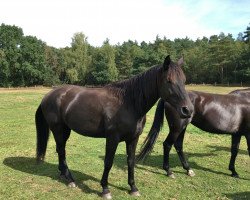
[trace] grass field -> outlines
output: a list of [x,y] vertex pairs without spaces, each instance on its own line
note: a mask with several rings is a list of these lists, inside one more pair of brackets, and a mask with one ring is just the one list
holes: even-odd
[[[103,164],[105,140],[89,138],[72,133],[67,144],[67,158],[68,164],[76,180],[78,188],[68,188],[65,183],[58,178],[57,163],[57,155],[55,151],[55,143],[53,137],[50,138],[45,162],[41,165],[37,165],[35,161],[36,137],[34,121],[34,113],[42,98],[50,89],[48,88],[34,88],[30,89],[0,89],[0,162],[0,199],[96,199],[101,199],[98,195],[101,190],[100,181],[103,169]],[[250,160],[247,152],[247,148],[245,138],[243,138],[240,147],[240,151],[236,161],[236,168],[241,178],[239,179],[231,178],[228,169],[230,154],[231,137],[227,135],[213,135],[202,131],[190,125],[189,125],[185,139],[184,149],[187,154],[191,166],[197,175],[191,178],[186,175],[174,150],[171,151],[170,160],[172,168],[176,174],[176,179],[171,179],[167,177],[162,169],[162,144],[168,132],[168,126],[165,124],[153,151],[149,159],[143,164],[137,164],[135,178],[142,197],[136,198],[128,196],[129,187],[127,183],[127,171],[125,151],[125,144],[121,142],[118,148],[115,159],[114,164],[109,177],[110,188],[114,199],[146,199],[150,200],[157,199],[185,200],[208,199],[250,199]],[[194,86],[188,86],[187,89],[219,93],[227,93],[235,89],[230,87]],[[146,136],[151,126],[154,114],[155,107],[153,107],[147,115],[147,123],[139,142],[138,149]]]

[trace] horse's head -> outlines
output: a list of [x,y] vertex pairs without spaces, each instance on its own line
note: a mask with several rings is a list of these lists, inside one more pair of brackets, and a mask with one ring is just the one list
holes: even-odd
[[185,75],[181,67],[182,67],[183,63],[183,58],[182,58],[176,63],[172,62],[170,58],[170,56],[167,56],[164,61],[162,68],[162,75],[161,73],[159,92],[161,98],[169,103],[176,109],[179,114],[181,118],[189,118],[191,115],[194,109],[193,105],[190,100],[186,90],[185,89],[185,82],[186,80]]

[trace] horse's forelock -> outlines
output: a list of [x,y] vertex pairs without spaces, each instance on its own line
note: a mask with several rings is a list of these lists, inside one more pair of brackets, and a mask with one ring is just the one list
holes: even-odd
[[184,82],[186,81],[186,77],[181,67],[180,66],[175,64],[176,63],[171,62],[168,69],[167,76],[167,80],[168,80],[174,83],[180,81]]

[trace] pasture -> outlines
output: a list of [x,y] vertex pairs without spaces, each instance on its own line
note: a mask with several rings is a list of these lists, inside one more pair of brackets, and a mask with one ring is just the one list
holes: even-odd
[[[36,134],[34,120],[34,114],[42,98],[50,89],[48,88],[36,88],[32,89],[0,89],[0,130],[0,199],[100,199],[99,194],[101,190],[100,181],[103,170],[103,162],[105,146],[105,139],[95,139],[81,136],[72,132],[67,144],[66,152],[68,165],[75,179],[78,186],[77,188],[68,188],[63,180],[59,180],[57,154],[55,150],[55,144],[52,134],[49,141],[45,162],[38,166],[35,161],[36,145]],[[231,137],[228,135],[216,135],[204,132],[189,124],[184,142],[184,150],[188,158],[190,165],[197,175],[191,178],[186,175],[174,149],[171,150],[170,160],[170,164],[176,176],[176,179],[171,179],[167,177],[162,169],[162,159],[163,151],[162,144],[168,132],[166,121],[152,154],[144,163],[138,163],[135,172],[135,178],[138,187],[141,193],[141,198],[130,197],[128,193],[129,187],[127,183],[127,168],[125,151],[125,143],[120,143],[115,157],[114,164],[109,177],[110,189],[112,193],[113,199],[169,199],[173,200],[192,199],[250,199],[250,160],[247,151],[246,138],[242,138],[240,149],[236,162],[236,167],[241,179],[232,178],[228,169],[230,154]],[[218,93],[227,93],[238,88],[226,87],[200,86],[187,86],[187,89],[194,90]],[[143,133],[140,138],[137,148],[138,152],[142,142],[146,136],[151,126],[154,115],[155,105],[147,115],[147,121]]]

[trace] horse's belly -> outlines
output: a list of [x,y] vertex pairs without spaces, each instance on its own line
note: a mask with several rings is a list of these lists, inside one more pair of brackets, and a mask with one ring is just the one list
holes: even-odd
[[82,135],[92,137],[105,137],[104,124],[102,119],[100,115],[95,115],[95,112],[91,113],[93,114],[79,112],[75,111],[77,112],[72,112],[74,113],[70,115],[66,115],[65,120],[65,122],[69,128]]
[[216,104],[216,102],[212,102],[208,104],[207,104],[202,111],[198,112],[195,116],[196,125],[203,130],[214,133],[234,133],[238,132],[242,121],[242,113],[240,107],[238,107],[231,105],[224,106],[220,104]]
[[76,128],[78,129],[72,129],[72,130],[81,135],[89,137],[100,138],[106,138],[105,133],[102,131],[93,131],[89,130],[79,129],[79,127]]
[[201,121],[198,123],[194,123],[195,125],[204,131],[211,132],[209,133],[227,134],[234,133],[238,132],[240,123],[237,119],[238,118],[233,118],[228,116],[224,116],[219,118],[218,117],[215,121],[213,118],[206,119],[206,118]]

